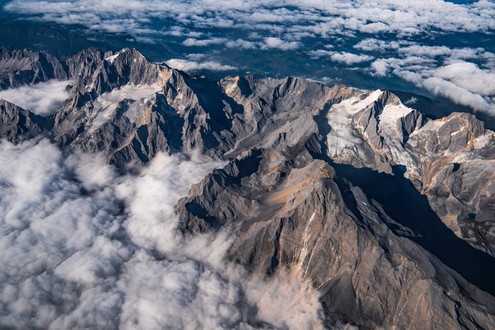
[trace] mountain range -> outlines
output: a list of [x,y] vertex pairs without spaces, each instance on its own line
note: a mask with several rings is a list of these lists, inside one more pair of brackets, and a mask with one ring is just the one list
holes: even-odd
[[295,77],[276,79],[247,76],[226,77],[218,81],[192,76],[161,63],[151,63],[135,49],[124,49],[116,53],[87,49],[64,60],[41,51],[1,49],[0,54],[0,90],[10,90],[55,81],[66,81],[64,101],[56,104],[50,115],[37,113],[12,101],[0,100],[0,137],[14,143],[45,137],[64,150],[98,153],[123,174],[143,167],[159,153],[184,154],[197,151],[226,163],[224,167],[215,169],[198,183],[174,206],[180,222],[176,231],[185,238],[205,233],[228,232],[232,240],[226,259],[252,272],[268,277],[282,270],[295,271],[319,292],[325,326],[329,328],[344,324],[365,328],[493,328],[495,320],[495,134],[471,113],[452,112],[440,118],[432,118],[419,107],[387,90],[367,91],[339,85],[331,86]]

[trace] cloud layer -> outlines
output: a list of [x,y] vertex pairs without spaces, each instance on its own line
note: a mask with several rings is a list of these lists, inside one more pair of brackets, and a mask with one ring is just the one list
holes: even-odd
[[[197,181],[211,169],[223,164],[196,154],[178,157],[161,154],[137,175],[120,177],[97,155],[78,154],[66,155],[44,139],[17,145],[2,141],[0,145],[0,264],[0,327],[27,328],[31,327],[50,328],[196,329],[200,327],[211,328],[252,328],[264,322],[276,327],[318,327],[318,296],[300,281],[289,274],[282,274],[268,281],[246,274],[242,269],[224,263],[223,256],[230,243],[227,233],[200,236],[186,240],[175,232],[177,221],[174,212],[175,202],[187,192],[191,184]],[[266,306],[279,306],[282,312],[291,308],[290,313],[279,314]]]
[[292,32],[304,32],[322,35],[349,33],[349,32],[418,34],[435,29],[440,31],[457,32],[473,32],[486,31],[495,29],[493,17],[495,6],[492,2],[485,0],[466,5],[455,4],[451,2],[422,0],[406,3],[384,0],[370,2],[362,0],[349,2],[340,0],[318,1],[311,0],[297,1],[282,1],[278,0],[262,1],[214,1],[208,0],[186,1],[167,1],[148,0],[120,2],[113,0],[97,1],[93,0],[63,1],[49,1],[37,0],[25,1],[13,0],[4,7],[9,11],[41,16],[42,19],[65,24],[81,24],[90,28],[112,32],[129,32],[142,35],[152,35],[153,31],[146,29],[151,19],[156,18],[162,19],[172,18],[180,22],[202,27],[227,27],[240,26],[244,28],[259,29],[264,23],[267,27],[278,24],[290,24]]
[[63,81],[51,80],[53,81],[44,82],[32,85],[0,91],[0,99],[4,99],[36,114],[46,116],[53,114],[58,110],[61,103],[69,97],[66,87],[71,81]]

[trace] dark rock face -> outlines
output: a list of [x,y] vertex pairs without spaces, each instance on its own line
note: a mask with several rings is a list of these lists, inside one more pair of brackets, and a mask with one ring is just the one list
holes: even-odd
[[43,134],[48,134],[51,124],[50,119],[44,118],[21,108],[4,100],[0,100],[0,136],[5,139],[13,143],[17,143],[30,138]]
[[1,51],[0,63],[8,63],[0,73],[2,89],[54,79],[71,79],[69,97],[53,118],[44,118],[4,101],[0,101],[0,135],[13,142],[44,133],[61,146],[104,154],[108,161],[119,166],[147,163],[160,151],[172,153],[196,150],[227,161],[225,168],[214,170],[175,206],[180,218],[180,230],[184,235],[229,229],[235,237],[227,257],[253,271],[270,275],[287,267],[309,280],[320,293],[329,326],[344,322],[362,327],[463,328],[493,328],[495,321],[495,202],[495,135],[472,115],[456,113],[437,120],[429,120],[420,111],[404,106],[396,96],[386,91],[362,91],[341,86],[330,87],[296,78],[258,80],[252,77],[228,77],[218,82],[194,78],[163,65],[150,63],[135,50],[125,49],[115,54],[88,49],[63,62],[47,54],[22,51]]
[[27,50],[8,50],[0,47],[0,90],[6,89],[12,87],[17,87],[28,84],[34,84],[52,79],[63,80],[67,79],[67,73],[63,63],[57,58],[45,52],[34,52]]

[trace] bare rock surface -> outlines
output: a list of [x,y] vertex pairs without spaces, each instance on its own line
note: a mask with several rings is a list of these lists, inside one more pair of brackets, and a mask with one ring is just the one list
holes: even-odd
[[57,58],[45,52],[35,52],[27,50],[9,50],[4,48],[0,48],[0,90],[13,87],[17,87],[28,84],[34,84],[52,79],[63,80],[67,79],[67,72],[63,62]]
[[0,100],[0,136],[5,139],[13,143],[17,143],[27,139],[35,137],[44,134],[48,134],[50,128],[52,124],[50,119],[44,118],[4,100]]

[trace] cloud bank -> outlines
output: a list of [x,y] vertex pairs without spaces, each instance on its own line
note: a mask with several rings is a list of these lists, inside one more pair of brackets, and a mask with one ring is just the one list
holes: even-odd
[[63,81],[51,80],[53,81],[42,82],[37,84],[4,90],[0,92],[0,99],[4,99],[36,114],[43,116],[47,116],[56,112],[63,101],[68,98],[69,94],[66,90],[66,86],[70,84],[70,81]]
[[[0,328],[74,328],[137,329],[257,328],[261,326],[301,328],[318,327],[318,296],[292,274],[283,274],[268,280],[246,274],[242,269],[224,263],[223,256],[230,243],[227,233],[200,236],[187,240],[175,232],[177,221],[174,212],[175,202],[187,192],[191,184],[201,179],[210,170],[223,164],[196,154],[177,156],[159,155],[137,175],[121,177],[98,156],[79,153],[66,155],[45,139],[13,145],[5,141],[0,141],[0,264]],[[291,313],[278,313],[272,306]]]
[[362,0],[349,2],[340,0],[318,1],[309,0],[301,1],[282,1],[278,0],[262,1],[216,1],[206,0],[190,1],[152,0],[130,1],[124,3],[113,0],[97,1],[93,0],[61,1],[31,0],[27,1],[13,0],[5,6],[5,10],[31,15],[39,15],[41,19],[64,24],[81,24],[89,28],[111,32],[126,32],[143,35],[153,33],[146,29],[153,18],[163,19],[169,18],[199,27],[231,27],[235,26],[254,29],[274,27],[281,24],[291,24],[291,32],[306,32],[324,36],[330,34],[340,34],[349,32],[418,34],[434,30],[454,32],[473,32],[486,31],[495,29],[494,13],[495,7],[492,2],[485,0],[463,5],[441,0],[434,1],[422,0],[406,3],[384,0],[379,0],[372,3]]

